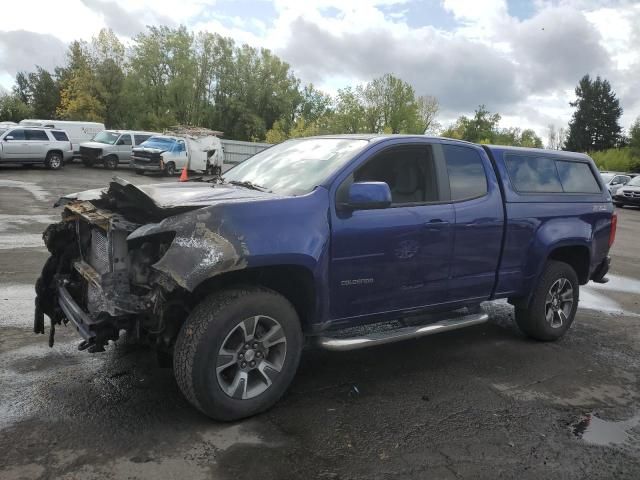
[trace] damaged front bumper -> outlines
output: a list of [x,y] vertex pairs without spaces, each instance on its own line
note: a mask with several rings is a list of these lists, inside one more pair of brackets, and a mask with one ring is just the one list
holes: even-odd
[[[149,271],[148,267],[154,260],[153,254],[144,256],[128,249],[127,237],[141,225],[125,220],[122,215],[98,208],[89,201],[75,201],[67,204],[63,213],[63,221],[48,228],[43,236],[46,244],[51,254],[36,285],[36,305],[34,328],[35,333],[44,333],[44,314],[50,318],[49,345],[53,345],[56,325],[71,322],[84,340],[79,347],[94,352],[103,350],[108,341],[117,339],[121,330],[139,330],[144,319],[162,319],[165,295],[175,287],[169,278],[161,278],[162,274]],[[131,280],[142,276],[141,285],[137,285]],[[154,283],[150,281],[153,274]]]

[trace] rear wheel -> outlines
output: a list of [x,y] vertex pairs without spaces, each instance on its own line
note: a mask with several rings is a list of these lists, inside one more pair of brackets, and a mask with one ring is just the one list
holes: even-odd
[[118,158],[114,155],[110,155],[106,157],[105,157],[103,161],[104,165],[105,168],[113,170],[117,169],[118,165]]
[[297,313],[289,301],[274,291],[256,287],[223,291],[210,295],[195,308],[184,323],[178,336],[174,351],[174,371],[178,385],[190,403],[207,415],[217,420],[230,421],[250,416],[268,409],[279,399],[289,386],[297,370],[303,343],[303,338]]
[[516,307],[515,314],[516,322],[521,330],[530,337],[543,341],[552,341],[561,338],[571,326],[577,310],[579,295],[579,283],[577,275],[571,266],[563,262],[555,261],[548,261],[534,293],[528,308]]
[[170,176],[176,175],[175,174],[176,170],[175,163],[173,162],[168,162],[165,166],[164,171],[165,175]]
[[49,152],[46,157],[45,162],[45,166],[49,169],[56,170],[61,168],[63,163],[63,159],[61,154],[57,152]]

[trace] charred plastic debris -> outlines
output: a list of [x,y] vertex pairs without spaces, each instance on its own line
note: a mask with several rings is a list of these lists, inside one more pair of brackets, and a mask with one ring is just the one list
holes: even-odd
[[160,350],[169,349],[193,302],[195,286],[214,269],[222,271],[244,268],[239,252],[244,246],[229,241],[221,234],[210,229],[217,221],[212,210],[192,205],[185,206],[176,201],[173,205],[158,206],[142,189],[116,177],[107,189],[87,192],[61,199],[56,205],[64,205],[61,222],[49,226],[42,235],[50,255],[36,284],[36,299],[34,325],[34,333],[45,333],[44,314],[50,318],[49,345],[53,346],[56,325],[72,323],[83,338],[78,349],[93,352],[103,351],[108,341],[118,339],[120,331],[124,330],[139,340],[151,343]]

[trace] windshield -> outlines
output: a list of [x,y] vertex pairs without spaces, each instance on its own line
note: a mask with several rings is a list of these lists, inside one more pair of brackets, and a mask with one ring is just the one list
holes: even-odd
[[640,186],[640,176],[636,176],[628,182],[626,186]]
[[616,175],[609,173],[601,173],[601,177],[605,184],[609,183],[614,177]]
[[140,145],[140,147],[149,148],[154,148],[162,150],[167,151],[171,150],[176,141],[172,139],[160,137],[151,137]]
[[246,182],[263,187],[268,190],[278,193],[290,195],[299,195],[308,193],[325,180],[334,172],[341,167],[369,142],[365,140],[338,138],[311,138],[290,140],[274,146],[258,153],[225,173],[224,181]]
[[115,144],[120,135],[121,134],[106,131],[102,131],[94,136],[93,141],[95,142],[112,145]]
[[0,128],[0,135],[1,135],[5,132],[6,132],[7,129],[4,129]]

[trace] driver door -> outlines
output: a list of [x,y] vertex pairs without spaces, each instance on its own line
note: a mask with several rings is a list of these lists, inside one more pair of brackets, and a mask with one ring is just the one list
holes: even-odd
[[442,169],[446,168],[440,154],[434,155],[434,147],[425,143],[391,147],[373,156],[355,171],[338,190],[338,196],[345,195],[351,182],[363,181],[382,181],[389,185],[392,195],[392,205],[388,208],[372,210],[338,211],[336,219],[332,226],[331,286],[331,314],[333,319],[342,319],[416,308],[443,303],[448,300],[448,284],[453,244],[454,209],[450,203],[441,203],[448,192],[437,178],[442,178]]

